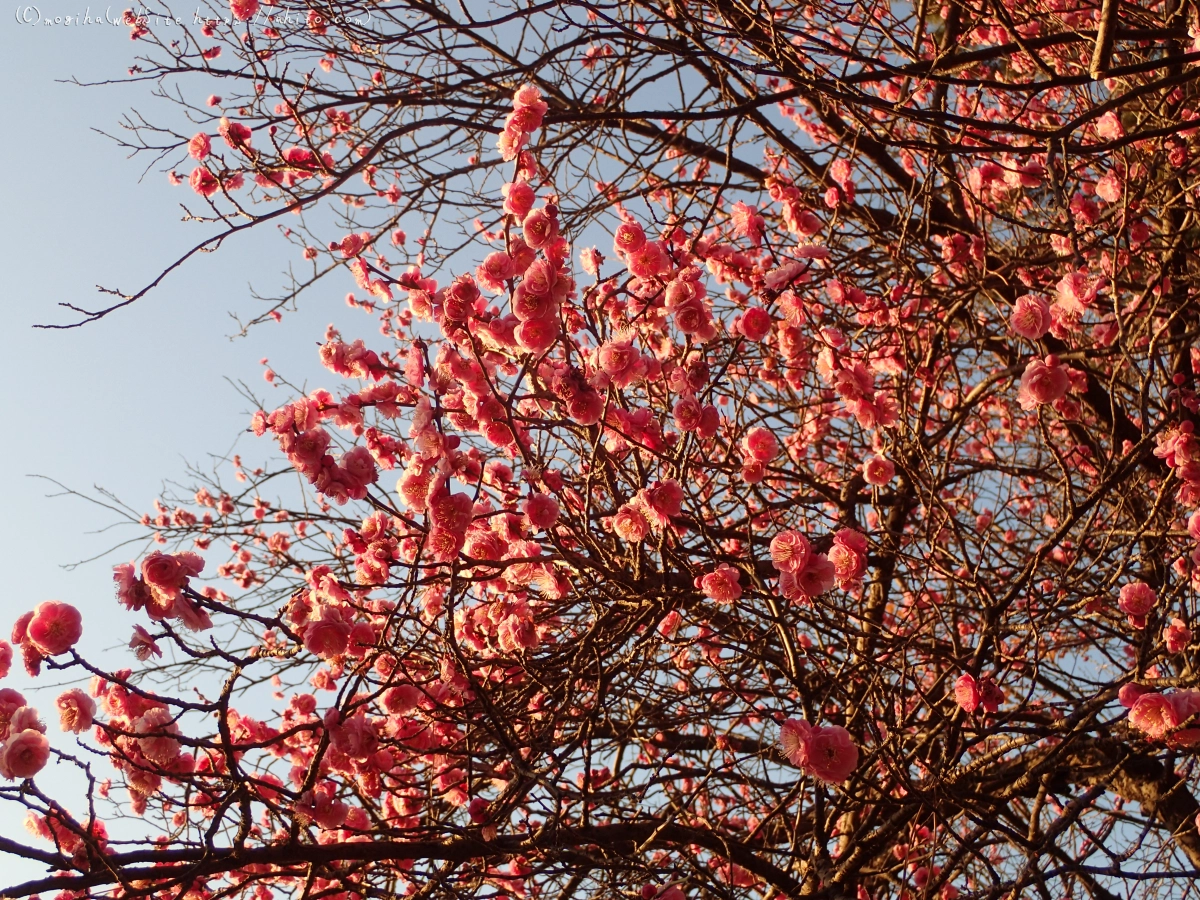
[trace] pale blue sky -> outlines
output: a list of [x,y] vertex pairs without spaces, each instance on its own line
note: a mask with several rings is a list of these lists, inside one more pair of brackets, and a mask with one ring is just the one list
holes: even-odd
[[[229,452],[235,441],[249,462],[270,452],[270,444],[243,434],[250,407],[224,378],[244,379],[276,403],[286,398],[262,381],[262,356],[298,382],[307,377],[332,388],[337,379],[318,368],[315,345],[330,320],[345,328],[347,337],[377,335],[373,320],[343,305],[351,280],[330,279],[300,313],[233,341],[229,310],[255,310],[249,283],[267,292],[277,288],[294,251],[273,233],[253,234],[188,264],[147,299],[102,321],[71,331],[39,331],[32,324],[68,320],[55,303],[96,304],[96,283],[128,290],[140,287],[196,238],[198,228],[179,222],[179,203],[195,196],[155,170],[139,183],[143,167],[91,128],[113,131],[122,112],[135,105],[150,117],[171,112],[151,98],[147,83],[86,89],[55,82],[73,76],[85,81],[121,77],[137,49],[124,26],[22,26],[9,6],[0,29],[5,140],[0,143],[0,259],[3,265],[2,332],[5,344],[0,364],[7,395],[7,435],[0,448],[3,514],[0,518],[0,557],[6,577],[0,607],[0,637],[22,612],[51,597],[73,603],[84,612],[83,651],[94,654],[127,642],[133,621],[112,598],[111,565],[132,558],[132,549],[67,572],[62,566],[99,553],[133,530],[94,534],[114,521],[112,514],[73,498],[45,499],[54,486],[26,476],[43,474],[84,492],[99,484],[138,510],[148,511],[162,481],[184,475],[184,462]],[[42,677],[40,690],[18,670],[0,685],[17,688],[42,709],[56,746],[71,746],[53,720],[54,679]],[[65,0],[42,0],[41,15],[83,15],[88,4]],[[0,856],[0,881],[5,884],[42,873]],[[0,834],[22,839],[21,817],[0,804]],[[134,663],[123,647],[104,655],[115,667]],[[71,808],[72,793],[64,786],[58,798]]]

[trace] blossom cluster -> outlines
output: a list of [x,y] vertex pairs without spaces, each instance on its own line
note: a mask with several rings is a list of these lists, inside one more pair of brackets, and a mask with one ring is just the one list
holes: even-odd
[[[16,689],[0,689],[0,776],[11,780],[32,778],[46,766],[51,750],[45,726],[36,711]],[[13,628],[12,640],[21,647],[29,675],[39,675],[43,661],[70,652],[82,635],[82,616],[74,606],[57,601],[45,601],[18,619]],[[90,697],[80,689],[70,689],[60,694],[56,701],[62,730],[79,734],[90,728],[96,708]],[[8,642],[0,642],[0,679],[8,674],[12,651]]]
[[843,589],[860,588],[867,568],[867,538],[859,532],[849,528],[838,530],[833,536],[828,553],[824,554],[815,551],[807,536],[791,528],[777,534],[771,539],[770,548],[772,563],[779,573],[779,588],[782,595],[794,601],[808,600],[829,590],[836,584]]
[[1192,421],[1185,421],[1177,428],[1169,429],[1158,436],[1154,452],[1176,475],[1181,483],[1178,493],[1180,502],[1188,507],[1200,506],[1200,439],[1193,432]]
[[116,585],[118,599],[125,608],[132,611],[144,610],[151,621],[170,619],[179,620],[193,630],[203,630],[212,626],[211,618],[196,602],[185,595],[192,578],[200,575],[204,567],[204,559],[196,553],[186,552],[171,554],[154,551],[141,560],[140,570],[132,563],[117,564],[113,571],[113,579]]
[[1132,682],[1122,687],[1120,700],[1129,710],[1128,716],[1129,724],[1152,740],[1165,742],[1172,747],[1192,747],[1200,745],[1200,690],[1181,690],[1166,694],[1143,689]]
[[[79,641],[82,633],[82,619],[78,610],[69,604],[53,601],[45,601],[19,618],[13,628],[11,637],[13,644],[20,646],[26,670],[31,675],[38,674],[44,659],[66,653]],[[7,672],[7,662],[3,666]]]

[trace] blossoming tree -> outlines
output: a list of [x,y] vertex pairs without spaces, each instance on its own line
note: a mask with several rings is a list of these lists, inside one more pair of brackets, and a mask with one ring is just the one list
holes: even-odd
[[[77,685],[57,698],[61,734],[14,689],[0,690],[0,799],[27,808],[30,837],[2,836],[0,853],[45,865],[46,876],[0,890],[4,897],[375,898],[1060,897],[1193,896],[1200,871],[1200,686],[1193,660],[1200,554],[1198,221],[1196,9],[1171,2],[752,3],[728,0],[263,5],[240,0],[193,26],[128,14],[140,56],[129,76],[154,82],[185,114],[131,119],[123,141],[164,165],[200,228],[196,253],[273,221],[295,246],[300,268],[246,323],[263,322],[336,291],[377,321],[369,338],[328,330],[319,351],[330,384],[253,414],[262,467],[240,461],[142,518],[154,546],[115,571],[116,601],[136,616],[127,667],[110,672],[76,652],[80,634],[107,611],[31,597],[0,659]],[[149,288],[70,311],[77,326],[133,305]],[[83,772],[74,796],[51,780],[55,770]]]

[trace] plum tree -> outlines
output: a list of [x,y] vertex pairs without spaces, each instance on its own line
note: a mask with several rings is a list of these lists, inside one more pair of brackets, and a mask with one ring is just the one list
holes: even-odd
[[[48,600],[17,621],[12,637],[29,670],[93,679],[57,701],[69,748],[12,689],[0,691],[0,799],[28,808],[31,839],[0,838],[0,852],[46,864],[47,876],[0,890],[4,897],[296,898],[877,898],[1194,896],[1200,868],[1200,687],[1193,659],[1200,573],[1197,210],[1197,8],[1177,2],[811,3],[681,0],[233,4],[202,18],[126,14],[141,54],[129,77],[156,86],[159,116],[131,115],[122,140],[187,190],[200,253],[274,221],[301,260],[287,285],[244,318],[247,329],[339,288],[379,326],[368,339],[329,329],[319,352],[333,384],[255,413],[249,424],[272,463],[230,466],[143,517],[156,548],[115,571],[118,602],[138,615],[129,668],[108,672],[76,651],[84,616]],[[67,328],[119,313],[162,280],[93,309],[71,307]],[[56,796],[45,776],[59,765],[87,774],[85,796]]]

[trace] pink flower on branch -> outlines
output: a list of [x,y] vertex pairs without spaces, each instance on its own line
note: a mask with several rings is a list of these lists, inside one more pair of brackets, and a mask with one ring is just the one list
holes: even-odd
[[1022,377],[1018,397],[1021,407],[1028,410],[1050,403],[1064,396],[1070,388],[1070,379],[1065,367],[1061,365],[1056,357],[1052,355],[1043,359],[1034,359],[1029,362]]
[[11,734],[0,748],[0,775],[11,780],[20,780],[34,777],[47,765],[50,753],[50,744],[44,733],[36,729],[28,728]]
[[72,605],[55,601],[45,601],[37,607],[27,625],[25,638],[42,656],[49,657],[59,655],[68,651],[78,642],[82,634],[82,617],[78,610]]
[[803,720],[789,719],[782,724],[780,731],[780,746],[786,758],[794,765],[823,782],[837,784],[846,781],[858,766],[859,752],[848,732],[842,726],[813,726]]

